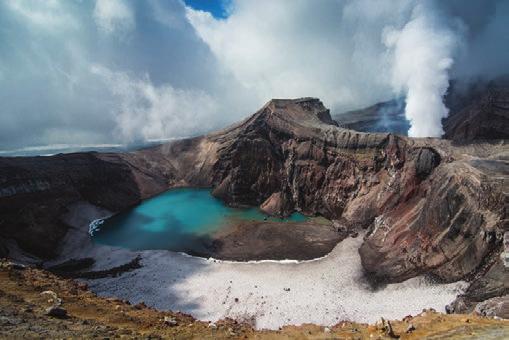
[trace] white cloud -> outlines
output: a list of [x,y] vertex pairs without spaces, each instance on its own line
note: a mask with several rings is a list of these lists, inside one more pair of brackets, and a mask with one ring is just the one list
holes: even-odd
[[251,90],[262,101],[275,97],[318,96],[334,109],[351,108],[391,97],[390,69],[385,56],[387,48],[383,45],[381,34],[383,27],[388,24],[400,25],[408,17],[411,1],[380,2],[371,0],[315,3],[311,1],[234,1],[228,19],[215,19],[209,13],[187,8],[187,17],[203,41],[207,43],[222,65],[233,73],[238,81]]
[[[341,1],[277,0],[240,0],[229,3],[229,18],[217,20],[207,13],[187,9],[181,0],[100,0],[96,2],[79,0],[0,0],[0,145],[4,148],[51,143],[119,143],[125,140],[169,138],[213,130],[244,118],[272,97],[318,96],[335,112],[365,106],[393,97],[393,67],[398,65],[394,58],[400,40],[388,49],[382,38],[384,27],[390,26],[403,37],[417,0],[345,0]],[[434,1],[438,9],[446,10],[446,16],[438,22],[449,25],[457,17],[464,21],[469,40],[464,53],[459,56],[449,72],[455,77],[460,64],[463,73],[472,76],[487,72],[493,75],[507,72],[509,48],[507,43],[509,6],[505,0],[486,0],[482,3],[464,0]],[[436,88],[440,96],[444,82],[439,72]],[[93,75],[90,65],[98,65]],[[438,63],[445,70],[450,65]],[[435,18],[437,14],[434,10],[429,16]],[[415,51],[425,47],[418,44]]]
[[135,19],[133,11],[129,5],[122,0],[96,0],[96,2],[93,15],[98,28],[106,34],[110,34],[116,32],[125,32],[133,29],[135,25]]
[[205,122],[217,113],[217,104],[211,96],[199,90],[188,90],[176,89],[167,83],[156,87],[147,75],[141,78],[135,78],[123,72],[114,72],[104,66],[94,65],[91,69],[92,73],[97,75],[104,81],[116,100],[116,104],[113,109],[116,118],[118,132],[125,142],[135,142],[140,140],[163,139],[169,136],[176,137],[183,137],[195,134],[198,131],[206,131]]
[[45,1],[29,0],[14,0],[5,2],[8,8],[32,25],[37,26],[37,29],[50,30],[58,30],[66,28],[77,28],[77,23],[74,19],[72,14],[68,10],[65,5],[65,1],[59,0],[49,0]]
[[151,7],[152,12],[155,20],[167,27],[181,29],[186,25],[186,19],[183,13],[183,4],[178,2],[171,1],[167,2],[162,2],[158,0],[146,0]]
[[[317,96],[336,112],[368,105],[403,94],[407,96],[407,117],[412,123],[410,134],[414,136],[442,136],[441,119],[446,116],[448,111],[442,101],[449,85],[449,73],[453,66],[454,49],[460,38],[461,25],[453,15],[442,17],[441,11],[448,8],[448,3],[429,1],[425,3],[415,0],[354,0],[315,2],[302,0],[284,1],[272,1],[268,0],[244,1],[233,1],[229,18],[216,20],[210,13],[187,8],[187,17],[199,36],[210,48],[222,65],[231,71],[237,80],[247,88],[262,102],[274,97]],[[384,34],[390,26],[392,33],[388,39]]]

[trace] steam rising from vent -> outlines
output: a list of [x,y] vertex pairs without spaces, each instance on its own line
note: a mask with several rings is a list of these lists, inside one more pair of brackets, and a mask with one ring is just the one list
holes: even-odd
[[406,101],[405,114],[411,125],[408,136],[417,137],[440,137],[443,133],[441,119],[447,117],[448,110],[443,101],[449,85],[449,71],[453,64],[452,56],[456,44],[457,38],[451,30],[443,26],[430,13],[428,9],[418,4],[413,11],[411,19],[401,30],[387,29],[384,36],[384,41],[387,47],[391,48],[393,52],[392,84],[395,91],[406,94]]

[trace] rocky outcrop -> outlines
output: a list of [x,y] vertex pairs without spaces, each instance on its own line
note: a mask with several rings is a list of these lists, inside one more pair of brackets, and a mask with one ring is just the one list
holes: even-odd
[[471,164],[457,161],[446,164],[440,167],[423,183],[419,186],[418,191],[410,200],[401,204],[386,214],[377,217],[365,242],[360,250],[365,269],[372,275],[381,279],[398,280],[414,276],[416,272],[425,273],[432,273],[442,280],[455,281],[474,271],[482,264],[486,257],[500,248],[502,240],[502,230],[505,218],[505,192],[498,187],[499,183],[490,183],[486,176]]
[[492,257],[493,263],[487,263],[482,270],[477,273],[467,290],[454,301],[446,308],[449,313],[470,313],[476,311],[481,314],[509,318],[508,310],[509,302],[509,274],[507,269],[499,257]]
[[509,139],[509,87],[497,87],[489,86],[468,105],[452,111],[443,123],[445,132],[444,137],[458,142],[470,142],[474,140],[484,140]]
[[497,297],[489,299],[480,303],[476,305],[475,310],[476,313],[483,316],[497,316],[505,319],[509,319],[509,295],[504,295],[506,296]]
[[436,278],[447,281],[469,278],[485,277],[493,266],[493,259],[500,253],[503,232],[508,229],[507,208],[509,150],[505,141],[487,144],[480,143],[456,146],[445,140],[431,139],[413,139],[386,133],[362,133],[338,127],[331,118],[329,112],[317,98],[304,98],[295,100],[272,100],[245,121],[221,131],[204,136],[174,142],[130,153],[104,154],[88,153],[26,158],[0,158],[0,236],[16,240],[23,249],[40,256],[52,256],[68,227],[61,219],[69,206],[78,201],[84,201],[111,211],[122,210],[169,188],[179,186],[212,187],[214,195],[234,206],[255,205],[274,215],[286,215],[295,211],[339,220],[350,229],[364,227],[369,229],[359,253],[368,277],[374,280],[399,281],[421,274],[431,274]]
[[[317,102],[304,108],[292,101],[273,101],[238,128],[233,143],[227,145],[215,165],[216,187],[213,194],[232,204],[259,205],[268,212],[284,215],[296,209],[308,214],[318,214],[334,219],[341,218],[351,225],[372,226],[364,244],[360,250],[366,272],[375,279],[398,281],[423,273],[431,273],[444,281],[458,280],[481,266],[485,258],[500,247],[504,221],[507,178],[507,163],[502,160],[465,159],[464,151],[478,157],[474,150],[456,149],[446,142],[433,140],[413,140],[388,134],[364,134],[341,129],[316,119],[316,112],[323,112],[323,107]],[[494,173],[501,175],[498,180],[492,181]],[[506,152],[508,148],[501,146],[499,150]]]
[[422,148],[418,150],[418,153],[415,166],[416,176],[420,178],[420,179],[424,179],[429,176],[432,172],[439,164],[441,160],[440,155],[435,151],[431,148]]
[[347,231],[339,232],[330,224],[312,220],[301,222],[250,221],[234,221],[228,226],[215,233],[203,242],[203,250],[196,252],[187,252],[196,255],[209,258],[234,261],[285,260],[289,259],[302,261],[315,259],[325,256],[330,253],[337,244],[348,236]]
[[364,134],[338,128],[327,119],[321,119],[320,115],[329,113],[318,100],[310,99],[306,102],[300,101],[274,100],[253,116],[249,122],[236,128],[235,135],[232,142],[222,147],[218,160],[214,167],[214,181],[217,185],[213,193],[230,204],[241,205],[261,205],[269,208],[275,214],[285,215],[294,210],[302,211],[308,214],[318,214],[334,218],[340,217],[344,209],[344,205],[356,190],[361,189],[363,177],[386,156],[378,155],[387,143],[398,143],[392,136],[386,135]]

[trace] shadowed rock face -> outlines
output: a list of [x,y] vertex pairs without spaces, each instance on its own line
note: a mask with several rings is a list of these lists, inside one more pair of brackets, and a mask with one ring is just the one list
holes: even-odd
[[405,105],[404,98],[400,98],[384,102],[381,102],[365,108],[336,114],[333,118],[339,123],[339,126],[349,129],[365,132],[389,132],[400,135],[407,136],[410,127],[410,123],[405,116]]
[[[497,140],[509,138],[509,78],[505,77],[489,83],[476,83],[467,88],[453,84],[450,89],[445,99],[446,106],[450,109],[449,116],[443,119],[444,138],[451,140],[457,143],[467,143],[477,140]],[[407,135],[411,123],[404,118],[405,106],[404,99],[399,99],[379,103],[362,109],[337,114],[333,117],[338,121],[340,126],[350,129],[367,132],[390,132],[401,135]]]
[[340,128],[331,118],[329,112],[318,99],[304,98],[295,100],[272,100],[256,113],[241,123],[208,135],[174,142],[129,153],[106,154],[88,153],[26,158],[0,158],[0,236],[16,240],[23,249],[44,257],[53,256],[68,227],[60,220],[69,205],[78,201],[86,201],[112,211],[122,210],[158,193],[176,186],[212,187],[214,195],[235,206],[256,205],[273,215],[286,215],[294,211],[336,219],[348,226],[370,228],[360,251],[363,266],[371,279],[389,281],[400,281],[426,272],[442,280],[451,281],[466,277],[478,280],[491,268],[501,250],[502,234],[507,228],[507,206],[509,149],[504,141],[490,144],[481,143],[453,146],[449,141],[434,139],[415,139],[384,133],[364,133]]
[[213,194],[231,204],[242,205],[261,205],[267,212],[277,215],[285,215],[296,209],[308,214],[319,214],[332,218],[339,218],[342,214],[346,204],[364,184],[363,180],[370,172],[369,168],[381,167],[387,156],[382,154],[386,145],[396,143],[390,135],[365,134],[337,128],[331,121],[327,111],[318,100],[298,101],[274,100],[257,113],[247,122],[227,132],[233,138],[221,150],[218,160],[214,167],[215,187]]
[[118,210],[137,203],[141,197],[136,186],[132,184],[133,179],[128,167],[124,163],[103,161],[94,154],[89,154],[73,154],[50,157],[10,158],[0,158],[0,232],[2,236],[14,239],[27,251],[40,256],[50,256],[55,254],[58,243],[66,233],[67,226],[60,220],[60,216],[64,215],[68,204],[75,201],[82,200],[114,210]]
[[486,182],[486,178],[468,163],[451,162],[436,169],[429,179],[420,185],[416,194],[393,210],[377,218],[365,242],[360,250],[364,267],[379,278],[391,280],[407,278],[415,275],[415,272],[432,273],[442,280],[449,281],[457,280],[474,271],[489,254],[500,249],[505,212],[503,192]]
[[475,99],[468,106],[461,106],[457,111],[451,111],[450,115],[444,121],[444,138],[450,139],[459,142],[470,142],[474,140],[509,139],[509,87],[488,87],[486,90],[476,95]]

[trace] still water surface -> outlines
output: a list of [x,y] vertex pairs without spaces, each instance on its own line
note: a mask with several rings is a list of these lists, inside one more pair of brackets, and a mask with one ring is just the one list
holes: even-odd
[[202,253],[205,245],[210,239],[210,235],[221,228],[229,226],[236,221],[249,220],[261,221],[266,220],[296,222],[304,221],[307,219],[303,214],[295,213],[285,219],[269,217],[256,208],[241,209],[228,207],[221,201],[211,195],[209,189],[182,188],[171,190],[145,201],[128,211],[116,215],[105,220],[98,230],[94,232],[94,239],[97,243],[128,248],[134,250],[163,249],[193,253]]

